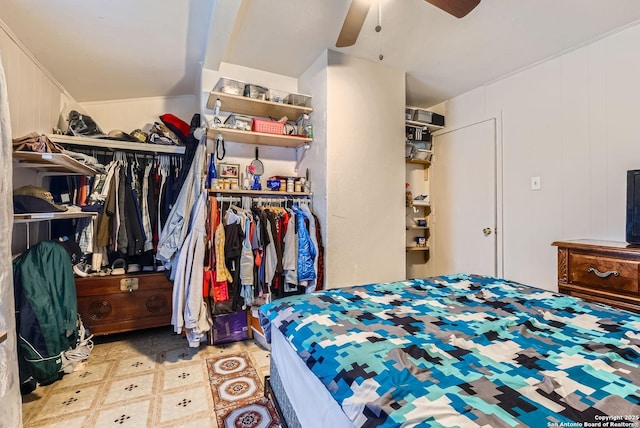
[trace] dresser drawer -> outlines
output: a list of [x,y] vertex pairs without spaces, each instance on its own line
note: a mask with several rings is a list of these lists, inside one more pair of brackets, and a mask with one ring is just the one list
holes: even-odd
[[580,285],[599,290],[613,290],[633,294],[637,294],[639,290],[639,281],[640,261],[624,259],[599,255],[593,255],[570,251],[569,256],[569,284],[573,284]]

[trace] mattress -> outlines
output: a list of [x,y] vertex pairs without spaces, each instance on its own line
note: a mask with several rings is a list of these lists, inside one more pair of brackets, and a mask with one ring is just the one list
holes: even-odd
[[[286,391],[303,426],[341,427],[348,422],[355,426],[492,426],[579,426],[570,423],[620,421],[636,422],[640,409],[640,315],[590,303],[571,297],[501,279],[471,275],[457,275],[390,283],[365,285],[279,299],[260,308],[260,315],[267,339],[272,341],[272,354],[281,376],[289,377]],[[325,402],[327,392],[339,408]],[[341,416],[340,420],[327,419],[337,414]]]
[[[320,381],[307,367],[279,330],[274,330],[271,335],[271,343],[272,347],[271,360],[277,371],[278,379],[299,422],[299,426],[306,428],[353,428],[353,423],[348,420],[338,404]],[[292,428],[298,424],[288,421],[289,428]]]

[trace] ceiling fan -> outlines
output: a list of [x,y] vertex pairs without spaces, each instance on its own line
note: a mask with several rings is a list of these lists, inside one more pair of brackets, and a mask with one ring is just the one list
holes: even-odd
[[[336,43],[336,47],[347,47],[355,44],[371,5],[371,0],[352,0],[342,28]],[[462,18],[470,12],[479,4],[481,0],[424,0],[429,3],[458,18]]]

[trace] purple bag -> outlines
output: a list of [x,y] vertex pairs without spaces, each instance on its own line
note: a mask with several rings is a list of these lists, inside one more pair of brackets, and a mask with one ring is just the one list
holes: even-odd
[[216,315],[215,314],[213,325],[209,336],[211,345],[247,340],[251,338],[250,334],[251,330],[249,326],[249,312],[245,311]]

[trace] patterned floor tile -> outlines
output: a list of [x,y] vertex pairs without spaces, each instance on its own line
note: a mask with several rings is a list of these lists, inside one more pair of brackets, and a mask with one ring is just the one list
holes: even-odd
[[269,399],[263,397],[250,404],[237,408],[233,408],[219,412],[218,421],[218,426],[222,428],[235,428],[239,427],[246,428],[279,428],[280,424],[276,411]]
[[[60,419],[55,420],[42,423],[31,424],[27,425],[32,428],[68,428],[85,427],[89,426],[89,414],[75,417]],[[26,424],[23,426],[27,426]]]
[[205,371],[202,362],[199,361],[194,363],[181,366],[165,370],[163,373],[162,391],[167,391],[178,388],[192,387],[196,385],[201,385],[206,382]]
[[62,388],[73,387],[80,386],[97,382],[104,382],[111,369],[116,364],[112,361],[106,361],[101,363],[91,364],[84,363],[81,367],[82,369],[69,374],[65,375],[62,380],[51,385],[53,391]]
[[143,355],[140,355],[132,357],[117,362],[117,366],[113,374],[114,377],[137,375],[135,374],[143,373],[156,368],[156,358]]
[[183,345],[182,347],[175,349],[168,350],[160,353],[157,356],[157,362],[165,367],[176,364],[180,364],[196,360],[201,361],[203,356],[199,354],[199,348],[192,348]]
[[96,422],[94,426],[98,428],[129,427],[133,428],[152,427],[150,411],[151,407],[151,400],[142,401],[131,403],[104,410],[98,412]]
[[160,425],[156,428],[218,428],[218,424],[215,417],[206,416],[208,417],[202,417],[188,421],[176,421],[170,422],[166,425]]
[[256,369],[270,366],[270,352],[261,348],[253,350],[250,354],[251,357]]
[[176,422],[185,421],[186,419],[195,417],[201,412],[201,416],[210,415],[210,390],[204,385],[187,390],[183,390],[171,393],[166,393],[162,395],[156,411],[156,422],[161,423]]
[[73,414],[77,412],[88,411],[93,407],[100,396],[100,390],[103,385],[92,385],[56,391],[47,397],[46,402],[37,415],[34,416],[32,420],[37,422],[43,419],[50,419],[54,421],[59,417]]
[[[97,427],[200,428],[219,428],[214,402],[209,376],[208,359],[235,355],[245,351],[247,360],[254,368],[249,376],[245,368],[226,375],[217,375],[218,386],[225,380],[222,396],[230,399],[242,396],[248,390],[263,391],[262,378],[268,371],[269,354],[252,341],[247,341],[211,346],[203,344],[200,348],[189,348],[184,338],[173,333],[171,327],[99,337],[89,359],[73,373],[66,375],[59,381],[47,386],[38,386],[36,391],[23,397],[23,428],[93,428]],[[231,412],[235,407],[224,407],[224,412]],[[228,371],[233,371],[233,363],[226,365]],[[237,374],[240,378],[235,381],[228,380]]]
[[128,401],[143,397],[148,396],[153,394],[153,389],[155,373],[148,373],[148,374],[131,377],[112,382],[106,393],[106,397],[103,404],[107,405],[122,401]]

